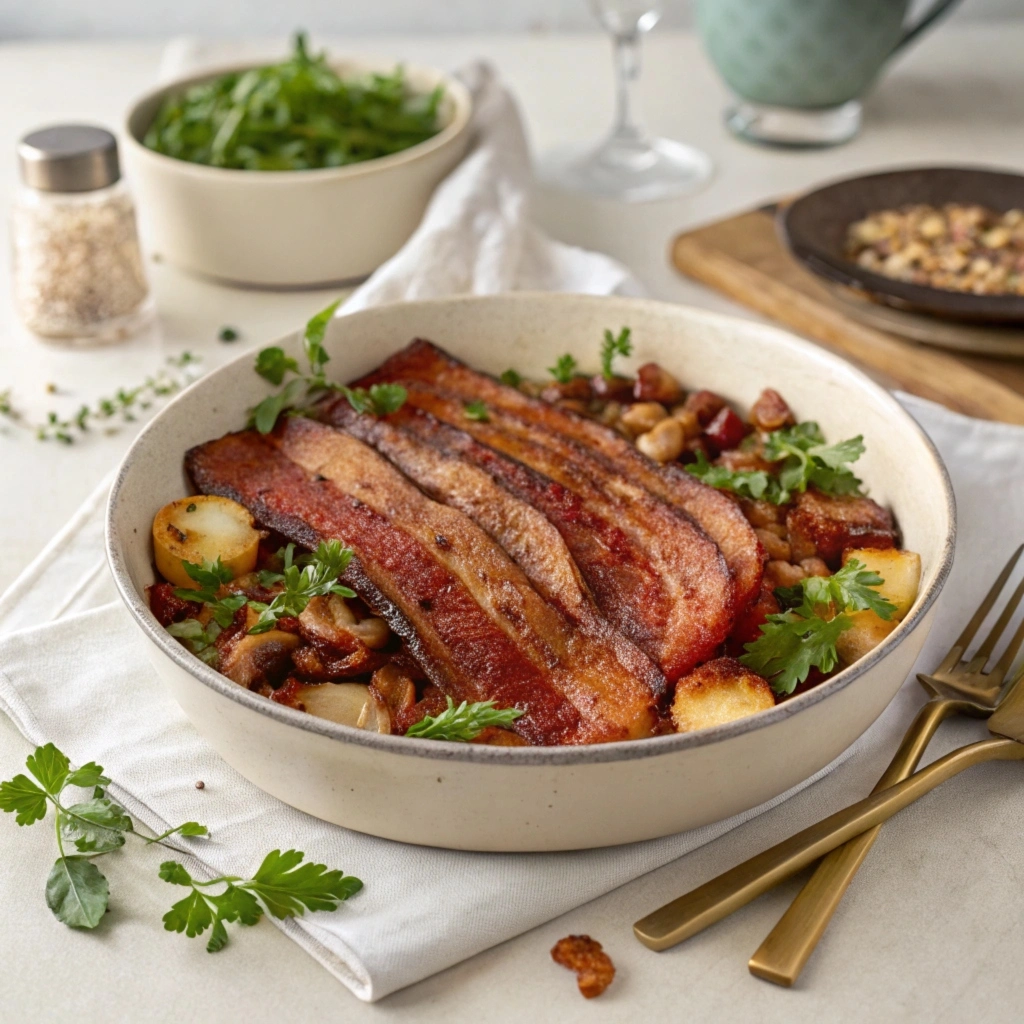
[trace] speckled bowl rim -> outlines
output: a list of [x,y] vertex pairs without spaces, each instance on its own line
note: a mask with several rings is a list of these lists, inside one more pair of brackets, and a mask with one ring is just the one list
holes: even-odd
[[316,181],[350,180],[417,160],[450,145],[470,128],[473,110],[472,96],[462,82],[440,69],[381,58],[333,56],[328,63],[337,69],[348,67],[370,71],[380,67],[401,65],[408,73],[433,77],[443,84],[453,103],[452,119],[435,135],[424,141],[393,154],[335,168],[315,168],[300,170],[256,171],[199,164],[166,155],[146,147],[131,126],[140,108],[175,91],[180,91],[226,74],[237,73],[267,66],[267,61],[253,61],[216,66],[160,85],[148,91],[131,103],[123,119],[123,134],[125,142],[137,155],[190,176],[240,184],[262,183],[272,187]]
[[[952,566],[957,526],[955,500],[948,472],[932,441],[894,397],[845,360],[777,327],[754,324],[773,337],[773,344],[787,345],[832,359],[901,418],[923,440],[943,489],[950,529],[942,548],[936,575],[911,612],[878,647],[854,664],[818,686],[775,707],[730,723],[694,732],[584,746],[536,747],[497,747],[372,733],[324,720],[274,702],[239,686],[192,655],[160,626],[130,578],[114,521],[122,485],[134,467],[134,455],[146,437],[162,428],[162,422],[186,393],[253,356],[249,350],[199,380],[177,396],[146,426],[123,457],[108,499],[105,526],[105,543],[108,562],[122,600],[149,640],[173,663],[222,696],[277,721],[343,743],[350,743],[387,753],[436,760],[539,767],[607,763],[666,755],[727,740],[770,726],[814,706],[855,681],[880,662],[919,625],[941,591]],[[495,296],[468,296],[389,304],[406,308],[485,304],[497,297],[507,302],[509,295]],[[575,303],[607,301],[605,297],[522,292],[512,294],[526,303],[570,300]],[[650,300],[614,298],[616,305],[676,312],[692,307]],[[752,321],[697,309],[704,322],[750,326]],[[378,314],[381,306],[348,315]]]

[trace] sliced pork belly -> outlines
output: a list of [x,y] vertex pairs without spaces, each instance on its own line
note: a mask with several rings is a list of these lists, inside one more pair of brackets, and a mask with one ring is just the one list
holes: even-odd
[[613,474],[594,474],[583,455],[574,460],[488,423],[469,421],[463,414],[463,403],[444,397],[419,382],[408,382],[409,397],[405,405],[387,419],[442,450],[486,471],[519,498],[543,513],[558,529],[605,617],[655,662],[671,682],[711,655],[729,632],[733,583],[718,548],[685,516]]
[[658,695],[665,693],[665,679],[651,660],[600,614],[592,596],[559,531],[540,511],[511,493],[485,471],[467,461],[447,453],[386,419],[357,414],[343,397],[323,407],[324,418],[369,445],[393,463],[431,497],[460,510],[480,526],[516,561],[541,595],[558,608],[578,628],[612,645],[620,663]]
[[356,552],[344,580],[404,639],[432,681],[455,700],[495,700],[500,707],[516,706],[525,712],[513,728],[532,744],[589,743],[649,736],[656,720],[650,687],[620,664],[613,646],[586,635],[537,593],[518,566],[465,514],[429,499],[379,455],[354,438],[308,419],[285,418],[274,435],[263,436],[247,430],[192,449],[186,457],[186,467],[200,490],[230,497],[248,507],[261,523],[310,548],[325,539],[338,539]]
[[442,388],[466,401],[483,401],[488,407],[515,415],[533,427],[569,437],[594,449],[621,475],[691,515],[720,548],[735,579],[734,614],[746,607],[758,595],[765,558],[762,547],[742,512],[730,498],[697,480],[678,466],[659,466],[637,450],[633,444],[603,425],[572,412],[528,396],[470,368],[428,341],[418,340],[385,361],[383,365],[359,383],[365,385],[379,381],[420,381]]

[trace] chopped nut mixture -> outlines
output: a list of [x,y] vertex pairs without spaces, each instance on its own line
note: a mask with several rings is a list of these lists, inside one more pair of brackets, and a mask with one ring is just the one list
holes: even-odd
[[1024,210],[1014,209],[1000,213],[981,206],[949,203],[939,208],[922,204],[875,212],[849,226],[846,253],[861,267],[894,279],[935,288],[985,295],[1024,295]]

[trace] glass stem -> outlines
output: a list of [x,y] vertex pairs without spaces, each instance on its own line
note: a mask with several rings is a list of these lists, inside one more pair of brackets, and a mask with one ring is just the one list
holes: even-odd
[[614,36],[614,44],[617,86],[615,120],[611,136],[617,140],[632,142],[643,140],[644,132],[633,119],[632,108],[633,83],[639,78],[641,68],[640,53],[640,32]]

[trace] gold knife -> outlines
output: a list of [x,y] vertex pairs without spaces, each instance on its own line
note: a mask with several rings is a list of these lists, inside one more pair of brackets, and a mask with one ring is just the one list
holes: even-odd
[[1024,759],[1024,678],[1016,684],[987,723],[993,738],[977,742],[951,752],[902,782],[846,808],[731,869],[694,890],[664,905],[634,924],[634,932],[639,942],[656,951],[666,950],[725,917],[857,835],[882,822],[956,774],[973,765],[989,761]]

